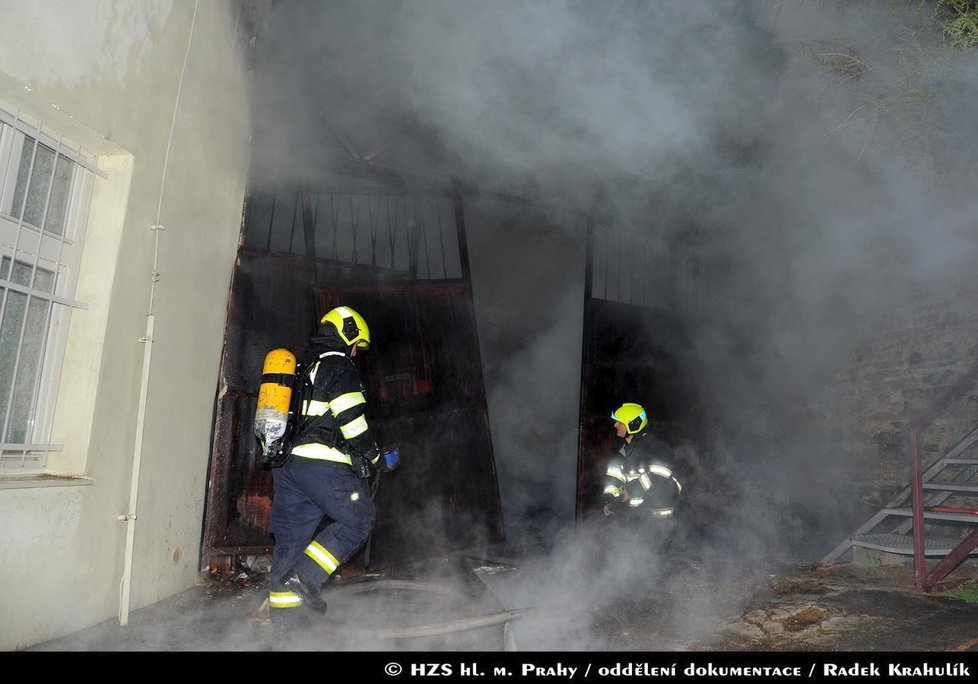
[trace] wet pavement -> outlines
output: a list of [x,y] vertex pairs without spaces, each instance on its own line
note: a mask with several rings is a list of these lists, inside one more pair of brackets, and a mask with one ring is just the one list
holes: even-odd
[[322,594],[330,606],[326,617],[313,616],[303,629],[279,635],[267,617],[265,577],[244,573],[230,581],[209,580],[166,600],[132,612],[126,627],[113,620],[24,650],[31,652],[68,652],[197,651],[201,652],[340,651],[519,651],[752,652],[877,651],[978,652],[978,602],[978,572],[965,565],[957,575],[957,594],[925,593],[915,588],[910,564],[866,569],[849,564],[783,566],[770,573],[743,568],[714,574],[693,562],[667,569],[655,587],[583,601],[548,564],[518,563],[482,556],[450,556],[410,568],[332,582]]

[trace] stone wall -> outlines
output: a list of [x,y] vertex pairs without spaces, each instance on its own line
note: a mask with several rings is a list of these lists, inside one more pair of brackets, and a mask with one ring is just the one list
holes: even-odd
[[938,459],[978,425],[978,383],[970,381],[968,374],[978,363],[978,308],[974,292],[963,292],[908,303],[906,315],[889,316],[876,326],[873,338],[855,354],[850,369],[837,377],[821,410],[833,444],[856,468],[857,486],[865,503],[877,507],[883,506],[910,483],[911,467],[909,428],[911,419],[922,415],[945,395],[956,394],[923,433],[922,448],[924,467]]

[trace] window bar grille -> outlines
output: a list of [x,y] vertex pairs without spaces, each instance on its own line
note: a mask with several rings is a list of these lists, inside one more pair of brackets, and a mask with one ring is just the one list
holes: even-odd
[[[19,120],[19,109],[18,114],[13,125],[8,125],[0,122],[0,149],[7,147],[12,143],[11,139],[16,128],[16,121]],[[12,155],[8,157],[7,163],[0,168],[0,195],[5,186],[13,161]]]
[[[31,392],[27,422],[32,428],[36,426],[38,409],[38,402],[43,370],[40,364],[43,360],[44,356],[43,352],[47,347],[48,340],[54,316],[54,308],[50,302],[46,307],[46,323],[43,327],[44,332],[40,344],[39,364],[35,374],[33,386]],[[42,437],[35,434],[25,434],[25,442],[30,443],[45,441],[50,441],[50,435],[46,434]],[[26,328],[27,315],[25,315],[24,327]],[[26,459],[26,448],[24,454]]]
[[[59,290],[59,283],[64,277],[64,250],[68,237],[68,211],[75,188],[79,172],[72,169],[65,192],[65,205],[60,219],[62,223],[58,236],[58,245],[56,263],[50,287],[52,295]],[[41,352],[30,403],[31,414],[30,421],[36,427],[42,381],[44,374],[44,350],[48,350],[48,343],[56,318],[55,306],[50,301],[47,305],[47,321],[43,328],[44,332],[40,348]],[[50,207],[50,199],[56,179],[57,162],[61,158],[66,158],[62,153],[64,143],[62,134],[55,149],[51,179],[42,219],[42,223],[46,226]],[[50,442],[51,422],[45,426],[43,441]],[[42,441],[35,437],[34,442]],[[38,249],[38,260],[40,257],[40,249]],[[37,264],[35,261],[35,280]]]
[[[7,299],[13,279],[14,263],[16,255],[16,244],[11,256],[9,278],[2,273],[2,256],[0,256],[0,281],[7,280],[2,297],[0,300],[0,327],[5,313]],[[13,165],[13,154],[10,159],[4,170],[3,183],[0,183],[0,192],[4,188],[8,176]],[[18,108],[14,121],[9,124],[11,137],[18,129],[18,125],[20,121],[20,111]],[[0,432],[0,443],[5,437],[3,432]],[[20,228],[18,224],[18,236]],[[26,203],[26,194],[24,201]]]
[[[84,240],[84,221],[80,217],[87,213],[90,176],[108,177],[89,162],[81,146],[76,149],[67,146],[61,134],[56,138],[45,133],[40,125],[33,126],[21,121],[19,109],[14,117],[0,110],[0,143],[7,163],[0,170],[0,187],[14,194],[24,193],[9,210],[14,237],[7,249],[8,270],[0,274],[0,288],[3,292],[0,308],[0,326],[9,315],[7,334],[14,333],[18,323],[11,316],[17,293],[22,295],[23,314],[20,318],[10,370],[10,381],[0,432],[0,456],[5,465],[12,465],[18,452],[20,468],[27,463],[32,453],[60,451],[62,446],[38,443],[50,440],[52,425],[43,416],[50,412],[56,390],[50,368],[45,368],[46,360],[63,352],[51,346],[56,326],[68,316],[57,304],[73,308],[87,308],[85,304],[57,294],[72,286],[77,275],[73,265],[65,262],[66,248]],[[45,183],[40,155],[42,151],[51,155],[49,173]],[[51,389],[50,401],[39,402],[46,383]],[[23,420],[23,435],[12,432]],[[42,261],[52,262],[52,269],[42,268]],[[40,339],[28,338],[29,326],[33,336],[38,331]],[[35,245],[26,238],[35,235]],[[25,169],[28,144],[30,157]],[[25,269],[18,276],[18,264]],[[37,355],[33,360],[26,360],[32,353]],[[7,442],[14,434],[17,441]]]
[[[7,438],[10,427],[10,419],[13,411],[27,325],[31,312],[31,305],[35,298],[34,294],[26,294],[23,315],[21,321],[11,379],[11,386],[9,391],[3,426],[3,437]],[[35,251],[29,279],[30,287],[35,290],[37,274],[52,190],[56,177],[57,160],[61,147],[61,140],[59,139],[54,150],[50,178],[48,182],[38,230],[38,243]],[[26,208],[34,178],[40,134],[33,144],[31,165],[25,183],[14,253],[11,260],[11,281],[16,263],[16,255],[19,250],[21,234],[24,230],[24,219]],[[35,441],[28,428],[36,417],[36,391],[41,368],[37,368],[34,381],[25,422],[24,442]],[[49,320],[45,328],[44,342],[46,340],[46,332],[50,325],[51,305],[48,301],[44,317]],[[43,344],[39,348],[39,358],[44,348]],[[0,322],[5,312],[0,311]],[[26,458],[26,448],[22,456]]]
[[[16,114],[12,115],[0,108],[0,122],[7,125],[28,135],[36,134],[36,138],[43,143],[56,144],[55,138],[44,133],[40,125],[34,125],[21,118],[19,108]],[[84,157],[80,150],[77,154],[70,149],[63,152],[63,156],[83,168],[102,178],[107,178],[108,174]]]
[[[13,283],[19,248],[25,210],[37,152],[38,142],[36,138],[31,153],[31,159],[26,180],[24,193],[21,199],[19,212],[15,216],[19,216],[17,226],[17,233],[13,250],[10,257],[9,273],[7,279]],[[12,370],[10,386],[7,392],[7,405],[0,435],[0,441],[5,441],[8,437],[8,425],[14,401],[17,374],[22,349],[18,343]],[[3,301],[0,305],[0,327],[5,319],[7,307],[10,297],[10,289],[6,288],[4,292]],[[31,295],[27,294],[25,302],[25,321],[31,299]]]
[[[57,176],[57,162],[61,152],[63,137],[60,135],[53,152],[51,174],[45,196],[38,235],[38,245],[35,252],[30,281],[32,288],[37,289],[38,264],[40,260],[52,193]],[[38,364],[28,406],[27,425],[32,426],[36,420],[37,408],[36,400],[42,373],[41,365],[52,320],[53,306],[49,302],[45,305],[46,311],[43,317],[47,319],[43,328],[44,332],[39,348]],[[28,294],[25,306],[25,313],[18,342],[18,363],[23,345],[30,312],[30,304],[36,297]],[[65,229],[63,225],[59,237],[59,255],[52,277],[51,287],[52,293],[56,290],[58,273],[60,266],[60,255],[63,250]],[[39,441],[25,431],[25,441]],[[33,178],[26,185],[25,196],[28,194]],[[17,370],[15,361],[14,381],[16,384]],[[8,415],[12,406],[8,406]],[[40,143],[35,140],[35,147]]]
[[[58,256],[56,260],[57,267],[55,275],[56,280],[58,276],[61,268],[68,228],[67,221],[67,211],[68,207],[66,203],[64,215],[61,217],[62,225],[59,233],[58,246]],[[59,157],[66,158],[60,151],[63,141],[59,139],[59,143],[55,155],[51,183],[49,187],[49,200],[56,178],[55,172]],[[66,202],[70,202],[75,183],[76,174],[74,172],[69,175],[69,186],[65,189],[66,195]],[[49,205],[46,203],[43,221],[46,225]],[[52,285],[52,291],[57,291],[57,280]]]

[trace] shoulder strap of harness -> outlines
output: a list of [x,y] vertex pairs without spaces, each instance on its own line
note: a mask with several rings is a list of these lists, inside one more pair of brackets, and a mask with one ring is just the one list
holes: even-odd
[[[293,440],[293,444],[299,444],[314,431],[319,428],[326,419],[333,414],[329,411],[320,415],[303,421],[301,426],[297,426],[296,434]],[[305,393],[311,391],[312,384],[309,380],[309,371],[320,362],[317,360],[306,368],[301,369],[301,374],[297,372],[299,380],[298,403],[294,413],[298,421],[301,411],[307,397]],[[332,355],[344,358],[352,362],[346,353],[338,351],[328,351],[319,355],[319,360]],[[339,439],[327,445],[336,448],[339,444]]]

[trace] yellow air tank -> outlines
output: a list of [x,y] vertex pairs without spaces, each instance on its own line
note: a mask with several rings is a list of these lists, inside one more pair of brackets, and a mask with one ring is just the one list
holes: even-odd
[[296,368],[296,358],[289,350],[282,348],[271,350],[265,357],[255,419],[255,432],[266,454],[273,444],[285,434],[288,421],[290,405]]

